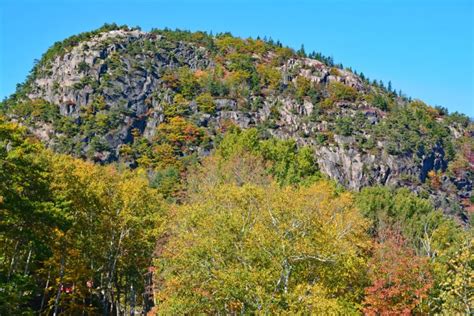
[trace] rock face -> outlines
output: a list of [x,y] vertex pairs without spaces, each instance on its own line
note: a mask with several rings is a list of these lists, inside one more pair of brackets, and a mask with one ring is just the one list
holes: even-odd
[[61,115],[77,116],[81,107],[90,104],[93,96],[98,92],[104,97],[106,104],[125,106],[137,116],[143,115],[148,107],[145,102],[149,96],[160,88],[161,74],[166,68],[173,68],[186,65],[192,69],[205,68],[209,65],[209,60],[205,58],[205,51],[180,42],[173,47],[165,46],[152,54],[141,53],[134,55],[132,60],[121,55],[125,51],[136,46],[140,47],[150,42],[160,46],[161,36],[151,35],[137,30],[131,31],[117,30],[103,33],[89,41],[83,42],[64,55],[56,58],[49,67],[47,76],[35,80],[32,91],[27,95],[31,99],[43,99],[59,106]]
[[[42,99],[58,107],[60,116],[69,123],[70,129],[81,128],[68,134],[68,128],[58,129],[46,120],[26,123],[35,134],[54,149],[88,157],[102,163],[123,160],[133,167],[137,163],[121,155],[121,147],[134,141],[134,131],[153,143],[158,128],[166,119],[165,107],[174,102],[177,94],[182,92],[175,85],[173,74],[184,68],[199,77],[199,72],[214,73],[223,72],[222,79],[230,81],[233,66],[210,48],[190,42],[169,39],[159,34],[120,29],[101,33],[74,46],[65,53],[54,57],[38,70],[38,75],[29,83],[27,97],[32,100]],[[431,171],[445,171],[448,166],[445,150],[438,142],[429,151],[393,154],[386,150],[386,140],[375,135],[374,129],[386,120],[387,113],[372,104],[368,95],[376,95],[376,89],[351,71],[331,67],[318,60],[292,55],[273,67],[280,78],[279,84],[269,93],[261,86],[259,92],[239,87],[240,95],[231,89],[214,96],[215,111],[208,113],[201,112],[194,97],[188,104],[186,116],[197,125],[208,130],[212,142],[216,129],[229,120],[242,128],[263,127],[269,134],[282,139],[294,139],[298,145],[312,147],[319,167],[322,172],[348,188],[357,190],[370,185],[406,186],[417,192]],[[441,206],[446,199],[459,206],[460,199],[470,198],[472,189],[472,173],[457,178],[443,177],[441,187],[457,187],[456,194],[434,194],[436,203]],[[338,83],[355,91],[357,95],[332,101],[331,110],[322,111],[324,98],[331,98],[331,90],[325,89],[333,83]],[[271,50],[251,57],[258,71],[260,65],[270,64],[276,54]],[[304,82],[302,78],[322,90],[302,95],[288,91],[298,90]],[[454,140],[466,133],[459,126],[452,125],[450,133]],[[87,111],[94,112],[95,120],[85,133],[83,127],[87,125]],[[98,129],[102,115],[107,122],[105,129]],[[403,99],[395,98],[398,107],[406,106]],[[373,143],[369,149],[361,149],[361,143]],[[74,146],[67,145],[65,139],[73,138]],[[339,126],[350,128],[348,132],[340,132]],[[229,58],[240,58],[238,54]],[[201,154],[207,151],[197,149]]]

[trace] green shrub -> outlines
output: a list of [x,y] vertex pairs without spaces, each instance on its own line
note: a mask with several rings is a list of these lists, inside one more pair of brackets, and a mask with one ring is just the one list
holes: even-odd
[[390,98],[385,95],[381,94],[369,94],[366,98],[367,101],[372,105],[384,111],[390,110],[393,106],[393,102]]
[[196,98],[196,102],[198,106],[199,111],[211,114],[215,112],[216,108],[216,106],[213,98],[211,94],[209,93],[203,93]]
[[168,119],[173,117],[182,116],[187,114],[189,110],[189,102],[180,94],[176,94],[174,97],[173,102],[172,104],[164,103],[162,104],[163,108],[163,112],[166,118]]
[[354,88],[343,84],[339,82],[332,82],[328,84],[328,89],[330,97],[333,101],[355,101],[357,97],[357,90]]
[[350,117],[341,117],[336,120],[336,133],[343,136],[351,136],[353,132],[353,119]]

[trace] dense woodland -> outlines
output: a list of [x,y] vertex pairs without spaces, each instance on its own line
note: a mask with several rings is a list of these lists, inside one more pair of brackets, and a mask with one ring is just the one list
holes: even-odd
[[102,166],[46,150],[17,124],[1,121],[1,198],[1,314],[30,311],[99,314],[119,310],[123,313],[153,309],[162,314],[227,313],[365,313],[371,315],[382,313],[470,313],[472,309],[472,233],[433,208],[429,202],[403,189],[393,190],[383,187],[366,188],[359,193],[349,192],[318,174],[304,148],[298,150],[291,141],[259,140],[256,130],[235,130],[225,135],[216,151],[191,169],[185,182],[174,188],[175,182],[166,177],[149,184],[146,169],[131,170],[121,165]]
[[[180,66],[161,74],[165,86],[173,92],[171,102],[162,101],[164,121],[157,126],[153,139],[146,138],[135,128],[132,142],[120,146],[120,160],[99,164],[94,155],[108,146],[103,136],[118,126],[125,109],[110,106],[100,94],[104,86],[95,87],[96,95],[87,107],[80,108],[79,118],[61,115],[57,106],[48,101],[27,99],[31,83],[42,73],[50,60],[99,33],[124,28],[108,24],[97,31],[81,34],[54,45],[38,62],[26,82],[18,87],[17,93],[2,103],[0,121],[0,298],[0,315],[61,314],[69,315],[198,314],[364,314],[368,315],[473,314],[473,234],[469,212],[473,198],[465,198],[459,212],[449,214],[429,200],[429,195],[442,187],[442,178],[474,173],[472,123],[467,117],[411,99],[380,82],[370,80],[359,74],[366,88],[362,92],[341,83],[315,84],[301,76],[295,79],[296,84],[283,85],[281,75],[274,68],[292,56],[309,57],[325,63],[336,73],[344,67],[319,53],[306,54],[303,47],[297,52],[269,39],[238,39],[227,33],[218,35],[154,29],[151,34],[164,36],[171,41],[187,41],[207,48],[219,62],[209,73]],[[375,151],[376,142],[383,140],[386,151],[392,155],[425,152],[442,145],[449,163],[443,170],[430,170],[417,195],[408,188],[376,185],[352,191],[323,174],[316,163],[312,148],[297,143],[294,139],[279,139],[267,131],[278,124],[280,112],[275,108],[261,125],[245,129],[228,120],[213,128],[199,126],[189,105],[194,103],[197,112],[212,115],[217,112],[216,98],[231,95],[244,110],[261,107],[254,95],[283,94],[316,104],[317,110],[306,120],[329,121],[332,129],[303,137],[315,139],[319,144],[330,144],[336,135],[355,135],[357,148],[365,152]],[[360,114],[350,118],[333,114],[341,102],[366,102],[386,114],[381,124],[372,125]],[[52,125],[60,133],[54,146],[45,146],[30,128],[41,121]],[[448,131],[453,124],[468,130],[455,139]],[[120,76],[120,58],[111,56],[110,68]],[[271,60],[257,63],[251,56],[271,52]],[[82,135],[89,145],[84,151],[75,136]],[[128,54],[137,54],[145,48],[130,46]],[[247,94],[254,102],[242,102]],[[207,154],[200,154],[196,148],[204,148]]]

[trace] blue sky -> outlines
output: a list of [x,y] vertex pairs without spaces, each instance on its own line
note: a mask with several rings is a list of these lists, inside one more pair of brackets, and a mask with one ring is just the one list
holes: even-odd
[[267,36],[297,49],[304,43],[307,52],[314,50],[321,52],[373,79],[391,80],[392,86],[415,98],[419,98],[432,105],[443,105],[451,111],[459,111],[474,117],[474,1],[468,0],[381,0],[271,1],[179,1],[162,1],[140,0],[131,1],[81,0],[62,1],[32,0],[0,0],[0,99],[13,92],[17,83],[24,81],[35,59],[39,59],[42,53],[55,42],[77,33],[97,28],[106,22],[141,26],[143,30],[166,27],[219,32],[229,31],[236,35],[244,37]]

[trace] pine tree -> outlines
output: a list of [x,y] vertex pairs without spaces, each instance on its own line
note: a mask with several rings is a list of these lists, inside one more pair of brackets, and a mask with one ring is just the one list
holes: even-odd
[[306,57],[306,54],[305,49],[303,43],[300,48],[297,52],[297,54],[301,57]]

